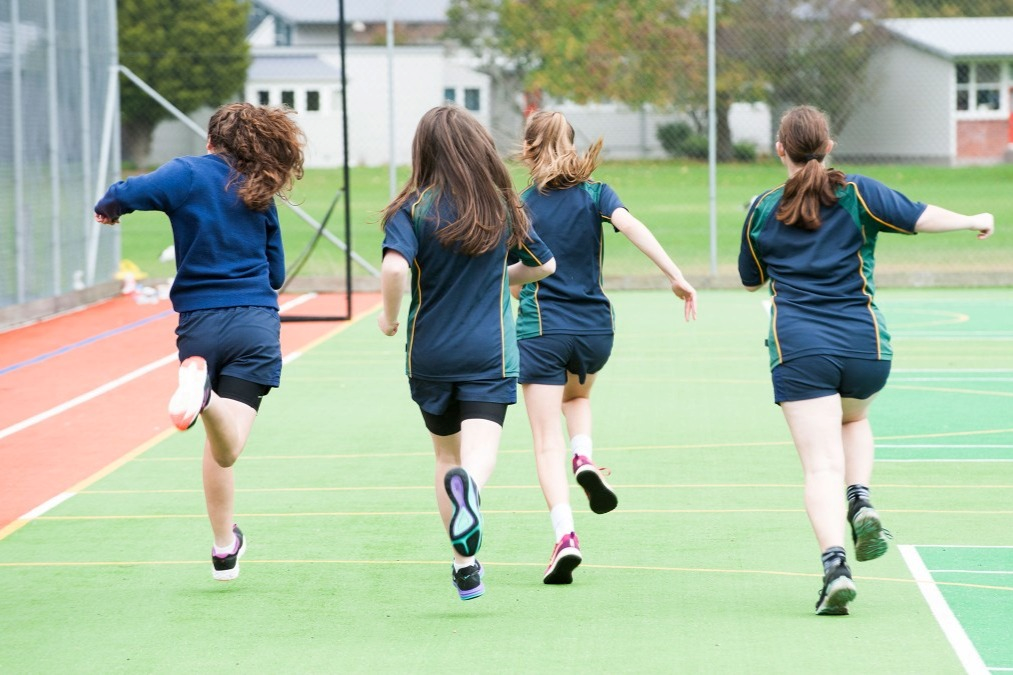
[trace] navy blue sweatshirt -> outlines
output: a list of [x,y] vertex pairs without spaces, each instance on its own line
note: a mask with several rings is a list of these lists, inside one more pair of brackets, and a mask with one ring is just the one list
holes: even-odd
[[222,156],[210,154],[175,158],[149,174],[130,178],[113,184],[95,206],[95,212],[114,220],[133,211],[162,211],[169,217],[173,233],[177,272],[169,294],[176,312],[239,306],[262,306],[278,309],[277,291],[285,280],[284,255],[277,211],[274,202],[264,211],[250,210],[238,196],[238,181],[226,189],[231,169]]

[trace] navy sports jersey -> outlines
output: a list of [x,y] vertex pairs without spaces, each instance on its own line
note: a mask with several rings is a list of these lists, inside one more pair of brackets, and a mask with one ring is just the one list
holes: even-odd
[[277,292],[285,280],[284,254],[277,210],[273,201],[265,211],[250,210],[238,196],[239,180],[229,185],[231,169],[226,159],[216,154],[175,158],[151,173],[125,179],[111,186],[95,207],[95,212],[115,220],[134,211],[161,211],[168,215],[172,228],[177,272],[169,293],[176,312],[240,306],[261,306],[278,309]]
[[536,230],[554,254],[556,265],[555,273],[537,282],[524,285],[521,291],[518,316],[517,335],[519,339],[550,334],[610,334],[614,332],[613,308],[603,289],[602,271],[604,251],[602,223],[610,222],[613,211],[624,206],[616,194],[606,183],[588,181],[569,188],[541,192],[533,185],[523,192],[522,196]]
[[537,267],[549,261],[554,255],[532,229],[529,240],[518,249],[508,251],[506,232],[499,246],[474,258],[458,252],[454,246],[444,247],[435,235],[436,222],[449,223],[456,217],[448,199],[440,199],[439,220],[433,212],[433,193],[427,190],[408,202],[386,223],[383,250],[397,251],[409,262],[411,269],[411,301],[407,322],[406,373],[410,377],[442,381],[460,381],[516,377],[519,373],[515,326],[511,311],[507,266],[508,254],[515,256],[528,266]]
[[879,231],[913,234],[916,222],[926,208],[925,204],[911,200],[873,179],[858,175],[846,175],[846,184],[837,189],[838,204],[820,209],[821,226],[813,231],[781,224],[775,217],[783,192],[783,185],[762,194],[753,201],[744,224],[739,259],[739,273],[744,286],[757,286],[769,281],[772,306],[768,343],[771,367],[797,357],[816,354],[829,354],[847,357],[888,360],[893,356],[882,315],[874,302],[874,252]]

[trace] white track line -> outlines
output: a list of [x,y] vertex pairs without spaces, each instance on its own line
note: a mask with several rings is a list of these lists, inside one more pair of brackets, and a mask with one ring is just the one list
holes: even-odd
[[[174,352],[103,385],[52,408],[15,424],[0,430],[0,440],[53,417],[61,413],[94,399],[146,374],[165,365],[178,361],[178,353]],[[308,293],[297,297],[281,306],[281,312],[298,306],[316,297],[317,293]]]
[[966,672],[972,675],[986,675],[990,672],[942,595],[915,548],[909,545],[899,545],[898,549],[912,574],[928,605]]
[[174,352],[90,391],[66,402],[6,428],[0,430],[0,440],[55,416],[59,414],[96,398],[152,371],[178,360],[178,354]]
[[29,521],[39,517],[76,494],[75,492],[63,492],[31,510],[16,520]]

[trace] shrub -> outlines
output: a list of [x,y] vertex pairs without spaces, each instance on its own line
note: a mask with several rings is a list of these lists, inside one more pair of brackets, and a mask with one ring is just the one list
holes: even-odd
[[657,126],[657,138],[666,152],[673,157],[681,156],[685,154],[684,146],[688,138],[692,136],[694,132],[691,126],[684,122],[674,122]]
[[741,142],[733,144],[733,156],[736,161],[751,163],[755,162],[757,154],[756,147],[753,143],[747,142]]

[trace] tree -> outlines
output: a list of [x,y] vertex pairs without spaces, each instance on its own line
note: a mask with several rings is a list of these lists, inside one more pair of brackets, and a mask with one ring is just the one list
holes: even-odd
[[893,0],[894,10],[894,15],[898,17],[1003,17],[1013,16],[1013,0]]
[[471,49],[484,60],[483,71],[491,75],[495,83],[515,87],[515,92],[541,92],[580,103],[608,101],[619,101],[634,108],[647,104],[667,107],[699,100],[705,80],[705,46],[689,24],[683,3],[670,0],[626,0],[620,3],[609,0],[452,0],[448,15],[448,37]]
[[720,73],[730,68],[743,73],[744,79],[751,80],[753,92],[761,94],[755,100],[765,100],[775,112],[799,103],[815,105],[827,112],[835,128],[842,128],[856,105],[862,103],[866,66],[874,51],[885,42],[885,33],[876,26],[875,20],[886,15],[888,8],[885,0],[806,0],[731,0],[723,4],[718,27],[718,68]]
[[[203,106],[218,106],[241,93],[251,59],[246,38],[249,5],[247,0],[117,0],[120,63],[127,67],[184,113],[190,113]],[[121,108],[124,158],[141,165],[148,155],[153,131],[158,123],[171,115],[162,106],[132,83],[124,79],[121,88]]]

